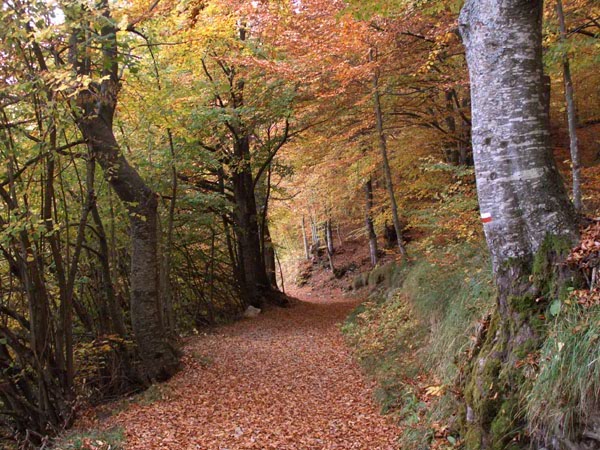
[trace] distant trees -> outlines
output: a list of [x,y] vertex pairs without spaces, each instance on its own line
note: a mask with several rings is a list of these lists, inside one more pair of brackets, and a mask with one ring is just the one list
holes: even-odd
[[[286,301],[278,292],[275,274],[275,253],[269,230],[270,198],[286,169],[277,162],[278,153],[287,142],[300,131],[301,126],[293,113],[295,93],[294,86],[270,67],[275,53],[270,50],[269,43],[261,40],[259,22],[243,8],[239,10],[223,3],[216,2],[213,11],[197,11],[193,22],[184,22],[180,35],[191,38],[186,48],[198,58],[170,66],[169,71],[175,78],[188,72],[194,73],[195,96],[186,89],[178,89],[174,95],[182,95],[189,115],[182,117],[180,122],[197,131],[194,140],[195,150],[189,149],[189,157],[197,168],[187,167],[180,171],[180,177],[185,183],[184,187],[206,194],[218,194],[225,202],[221,211],[230,242],[230,254],[235,267],[236,281],[246,302],[259,307],[265,302],[281,303]],[[169,78],[168,83],[177,83],[177,79]],[[229,20],[230,15],[236,17],[236,21]]]

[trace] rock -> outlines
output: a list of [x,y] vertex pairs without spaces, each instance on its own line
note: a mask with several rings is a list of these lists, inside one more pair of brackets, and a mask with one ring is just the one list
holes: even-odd
[[249,305],[245,311],[243,315],[246,318],[254,318],[258,316],[261,312],[261,309],[254,307],[251,305]]

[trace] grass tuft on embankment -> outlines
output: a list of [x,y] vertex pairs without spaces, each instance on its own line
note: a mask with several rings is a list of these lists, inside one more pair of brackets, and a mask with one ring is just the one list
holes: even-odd
[[547,337],[541,349],[539,359],[539,370],[531,390],[525,394],[527,417],[533,436],[546,441],[549,436],[560,436],[563,440],[578,439],[577,433],[583,428],[595,428],[595,424],[600,420],[600,325],[600,305],[585,307],[573,301],[566,300],[562,305],[554,320],[548,329]]
[[[376,399],[381,405],[383,412],[395,415],[404,431],[400,439],[400,449],[416,449],[469,448],[467,441],[460,441],[459,430],[466,414],[463,393],[465,374],[461,371],[470,365],[474,347],[481,344],[482,333],[490,327],[489,320],[494,309],[496,295],[486,250],[478,246],[457,245],[438,252],[435,257],[422,255],[413,264],[403,264],[387,271],[392,274],[391,280],[371,292],[368,299],[349,316],[343,326],[343,331],[357,358],[365,370],[377,383]],[[555,441],[568,448],[571,442],[600,443],[600,299],[600,294],[588,295],[592,300],[582,303],[570,287],[567,293],[551,301],[540,321],[543,338],[541,346],[526,353],[516,366],[528,372],[527,382],[522,385],[512,414],[527,419],[527,428],[514,430],[516,436],[526,436],[524,442],[541,443]]]
[[480,319],[486,316],[494,307],[495,291],[492,281],[490,262],[479,247],[467,245],[458,245],[445,249],[436,259],[423,257],[411,264],[405,264],[396,268],[390,287],[377,290],[349,317],[343,326],[343,330],[358,359],[369,375],[375,379],[379,387],[375,395],[382,406],[383,412],[395,414],[405,430],[401,438],[400,447],[404,449],[437,448],[451,448],[458,442],[453,424],[460,407],[454,384],[458,376],[461,364],[473,345]]

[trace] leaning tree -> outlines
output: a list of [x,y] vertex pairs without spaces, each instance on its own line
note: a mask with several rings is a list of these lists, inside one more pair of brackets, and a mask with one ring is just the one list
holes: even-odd
[[111,15],[108,1],[102,0],[97,5],[97,10],[93,11],[99,23],[90,23],[87,15],[72,18],[67,16],[72,32],[70,43],[70,58],[73,69],[79,77],[88,77],[92,79],[86,89],[79,90],[76,98],[75,113],[77,125],[89,148],[90,153],[102,168],[106,179],[114,191],[127,208],[131,233],[130,313],[134,337],[143,365],[141,377],[150,381],[167,379],[176,372],[179,366],[178,352],[169,341],[167,333],[160,319],[161,302],[159,285],[158,226],[158,196],[145,182],[138,172],[125,157],[114,134],[113,123],[117,108],[117,101],[121,81],[119,77],[119,63],[124,57],[119,51],[117,36],[118,29]]

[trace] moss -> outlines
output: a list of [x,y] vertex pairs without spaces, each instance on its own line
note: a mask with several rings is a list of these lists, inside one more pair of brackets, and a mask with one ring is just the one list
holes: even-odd
[[464,437],[464,442],[466,450],[477,450],[481,449],[483,436],[479,429],[473,427],[468,430]]
[[478,436],[482,443],[479,447],[467,444],[467,448],[476,448],[505,449],[512,445],[511,440],[522,427],[517,406],[521,400],[521,394],[518,387],[528,382],[521,368],[516,367],[515,360],[524,358],[539,347],[539,342],[536,336],[532,335],[518,344],[514,340],[523,324],[522,314],[512,320],[503,319],[497,310],[492,316],[485,340],[480,351],[471,361],[471,372],[467,377],[464,395],[473,412],[473,419],[471,423],[464,423],[463,436]]
[[518,359],[523,359],[529,354],[538,349],[539,345],[539,338],[530,338],[522,343],[516,346],[513,352]]
[[368,279],[367,283],[370,287],[374,287],[383,283],[384,283],[386,287],[391,287],[393,278],[396,268],[396,264],[394,262],[378,267],[374,268],[368,275]]
[[520,314],[524,315],[528,315],[532,310],[536,308],[536,302],[534,298],[530,295],[524,295],[522,296],[512,296],[508,298],[508,302],[512,310]]
[[533,275],[548,275],[553,269],[553,263],[556,259],[556,256],[564,256],[569,253],[572,247],[573,243],[570,238],[564,236],[560,236],[548,234],[542,243],[534,258],[532,270]]
[[464,391],[465,397],[474,414],[474,421],[481,426],[492,422],[496,414],[499,404],[496,381],[502,367],[501,360],[499,356],[502,352],[502,348],[499,347],[501,340],[496,339],[500,322],[498,313],[492,316],[484,344],[478,356],[475,357],[472,362],[471,375]]
[[553,297],[557,295],[558,281],[558,272],[556,266],[556,262],[564,258],[570,252],[573,242],[567,237],[548,234],[540,247],[534,257],[531,271],[534,284],[543,297]]
[[510,398],[502,403],[490,427],[490,433],[493,450],[504,450],[517,432],[515,429],[515,423],[514,418],[517,412],[517,404],[514,398]]

